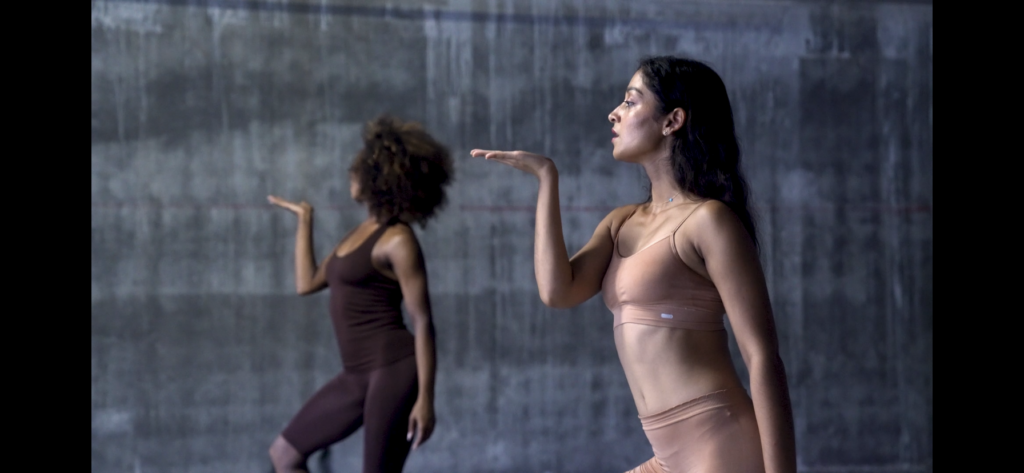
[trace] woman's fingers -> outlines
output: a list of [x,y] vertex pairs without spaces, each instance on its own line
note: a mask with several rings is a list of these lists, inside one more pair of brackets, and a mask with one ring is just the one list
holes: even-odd
[[522,160],[519,157],[520,152],[515,152],[492,150],[487,150],[475,149],[471,151],[471,156],[476,157],[481,157],[487,160],[495,161],[515,167],[520,168],[517,164]]
[[432,432],[432,428],[427,426],[422,423],[417,422],[416,429],[416,440],[412,448],[414,450],[424,443],[430,436]]
[[424,425],[420,426],[416,445],[414,445],[414,449],[415,448],[424,443],[431,437],[433,429],[433,425]]
[[472,149],[470,153],[472,157],[483,157],[487,158],[487,155],[490,154],[496,153],[499,151],[493,150]]
[[416,439],[412,447],[413,450],[417,449],[420,444],[422,443],[423,439],[423,428],[421,423],[417,423],[416,430]]
[[523,152],[515,151],[485,150],[479,149],[471,150],[471,156],[476,157],[482,157],[488,160],[496,160],[500,162],[508,163],[509,160],[515,158],[517,154],[521,154]]
[[412,441],[415,432],[417,427],[417,421],[415,415],[409,417],[409,423],[407,433],[407,438],[406,436],[407,441]]
[[298,204],[288,201],[272,195],[268,195],[268,201],[272,204],[289,210],[298,214],[305,212],[311,211],[312,209],[310,205],[304,201]]
[[272,204],[287,208],[290,207],[294,207],[294,204],[288,201],[273,195],[268,195],[267,200]]
[[407,441],[413,441],[412,449],[415,449],[428,440],[432,434],[433,428],[433,421],[421,419],[421,417],[429,417],[429,415],[422,414],[414,411],[409,418],[408,428],[406,437]]

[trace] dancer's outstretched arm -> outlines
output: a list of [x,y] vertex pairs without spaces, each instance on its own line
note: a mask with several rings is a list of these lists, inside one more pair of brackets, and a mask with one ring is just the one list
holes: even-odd
[[570,259],[565,244],[562,230],[558,189],[558,171],[553,161],[547,157],[523,151],[499,151],[474,149],[470,155],[502,163],[533,175],[539,179],[539,189],[536,213],[535,248],[535,273],[541,300],[549,307],[568,308],[581,304],[599,292],[605,271],[610,260],[613,243],[611,236],[611,221],[620,209],[612,212],[599,224],[590,241]]
[[313,207],[306,202],[294,203],[272,195],[268,197],[268,202],[293,212],[298,216],[295,247],[295,279],[297,294],[305,295],[317,292],[327,287],[325,272],[325,268],[328,257],[317,267],[313,252],[313,237],[312,233],[313,217]]

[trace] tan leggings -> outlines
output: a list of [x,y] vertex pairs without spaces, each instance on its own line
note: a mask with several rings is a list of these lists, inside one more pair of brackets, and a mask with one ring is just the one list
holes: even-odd
[[626,473],[764,473],[763,458],[758,430],[751,400],[743,389],[732,389],[709,393],[662,412],[639,417],[656,456]]

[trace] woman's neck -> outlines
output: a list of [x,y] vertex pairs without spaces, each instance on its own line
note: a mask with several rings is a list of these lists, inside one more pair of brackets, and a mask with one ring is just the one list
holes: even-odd
[[365,207],[367,217],[364,220],[363,224],[383,224],[386,222],[378,218],[370,209],[367,204]]
[[651,195],[652,203],[665,203],[680,196],[682,190],[674,178],[674,174],[669,156],[665,155],[663,157],[652,159],[642,163],[651,185]]
[[683,201],[697,201],[702,199],[682,189],[675,179],[675,173],[672,167],[670,157],[667,155],[661,158],[653,159],[642,164],[651,183],[651,203],[653,207],[663,207]]

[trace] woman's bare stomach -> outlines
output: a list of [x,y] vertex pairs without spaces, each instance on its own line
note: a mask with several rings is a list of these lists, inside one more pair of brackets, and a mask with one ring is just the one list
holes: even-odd
[[658,413],[710,392],[734,388],[743,389],[731,359],[726,331],[703,331],[625,323],[613,329],[618,354],[640,416]]

